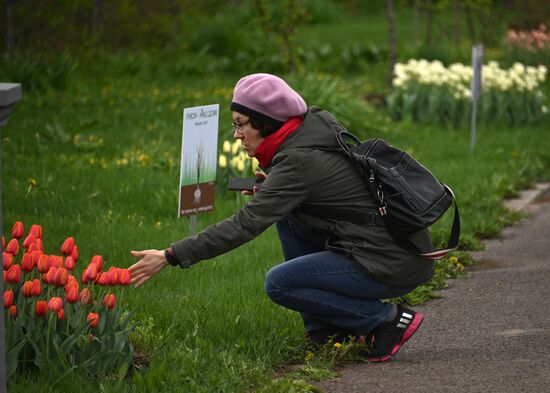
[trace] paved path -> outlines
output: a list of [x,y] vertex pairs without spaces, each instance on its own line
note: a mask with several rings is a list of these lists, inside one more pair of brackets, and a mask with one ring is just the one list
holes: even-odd
[[325,381],[319,384],[326,393],[393,392],[408,393],[425,392],[436,393],[451,392],[550,393],[550,193],[546,193],[524,209],[530,217],[503,231],[501,239],[488,241],[486,251],[473,255],[482,263],[469,269],[470,278],[451,281],[448,289],[440,292],[445,297],[415,308],[425,314],[423,326],[389,363],[377,364],[351,364],[341,370],[341,378]]

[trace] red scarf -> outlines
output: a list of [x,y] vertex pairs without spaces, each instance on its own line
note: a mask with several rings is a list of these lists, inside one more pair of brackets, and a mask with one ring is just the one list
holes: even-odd
[[297,116],[290,119],[284,123],[280,129],[264,138],[264,139],[255,151],[255,156],[262,168],[266,168],[270,166],[273,157],[277,152],[280,146],[291,133],[295,131],[302,124],[303,120],[301,116]]

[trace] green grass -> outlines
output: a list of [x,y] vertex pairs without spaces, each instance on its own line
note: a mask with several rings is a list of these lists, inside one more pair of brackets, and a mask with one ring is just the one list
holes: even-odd
[[[34,223],[43,224],[46,252],[56,253],[65,237],[74,235],[82,256],[81,268],[95,254],[103,254],[107,265],[128,266],[134,262],[129,250],[165,247],[188,234],[188,220],[177,218],[181,110],[205,99],[222,103],[222,125],[231,122],[225,92],[234,81],[219,79],[210,81],[204,89],[194,80],[179,84],[149,85],[144,81],[119,80],[94,86],[81,83],[76,89],[44,96],[26,96],[16,107],[8,125],[3,131],[3,177],[5,232],[9,232],[14,220],[23,220],[27,227]],[[227,254],[185,270],[167,269],[140,289],[125,289],[124,306],[136,311],[134,341],[139,350],[151,354],[150,367],[122,384],[113,379],[100,380],[105,391],[179,391],[183,392],[242,391],[289,391],[289,385],[307,392],[308,383],[271,379],[274,366],[305,357],[301,320],[297,314],[272,304],[263,291],[263,279],[269,268],[283,260],[275,232],[272,228],[257,239]],[[542,141],[548,138],[548,122],[535,127],[514,129],[480,124],[475,153],[469,151],[469,130],[450,130],[404,123],[391,124],[383,114],[376,112],[376,116],[365,116],[365,127],[358,131],[364,137],[379,135],[411,152],[454,189],[460,206],[463,226],[463,248],[476,248],[480,237],[494,236],[513,219],[501,206],[502,199],[538,179],[548,179],[550,155]],[[202,228],[231,215],[238,206],[233,195],[218,196],[215,212],[199,216],[198,226]],[[37,378],[21,376],[10,384],[10,392],[42,391],[41,383],[51,387],[52,381],[47,375]],[[445,262],[439,269],[440,274],[428,289],[440,287],[448,277],[459,275]],[[448,234],[450,216],[434,228],[434,239],[441,245]],[[77,375],[55,384],[54,391],[70,391]],[[409,301],[424,301],[431,293],[421,288]],[[82,391],[92,391],[98,387],[81,381]]]

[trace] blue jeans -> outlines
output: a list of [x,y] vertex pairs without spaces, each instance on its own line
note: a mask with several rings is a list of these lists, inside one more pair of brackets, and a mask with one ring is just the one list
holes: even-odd
[[415,288],[395,288],[376,281],[368,276],[356,263],[342,255],[324,249],[326,237],[319,233],[314,233],[304,230],[288,219],[284,219],[276,224],[286,262],[271,268],[267,274],[265,286],[268,296],[276,303],[284,307],[300,312],[307,332],[323,329],[334,329],[347,334],[362,335],[367,334],[384,321],[392,306],[379,300],[402,296]]

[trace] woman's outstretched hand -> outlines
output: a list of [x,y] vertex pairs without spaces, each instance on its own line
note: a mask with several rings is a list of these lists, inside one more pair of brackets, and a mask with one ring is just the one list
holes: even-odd
[[128,268],[131,274],[131,283],[135,284],[136,289],[163,269],[168,263],[162,250],[153,250],[133,251],[130,253],[135,257],[142,258],[137,262]]

